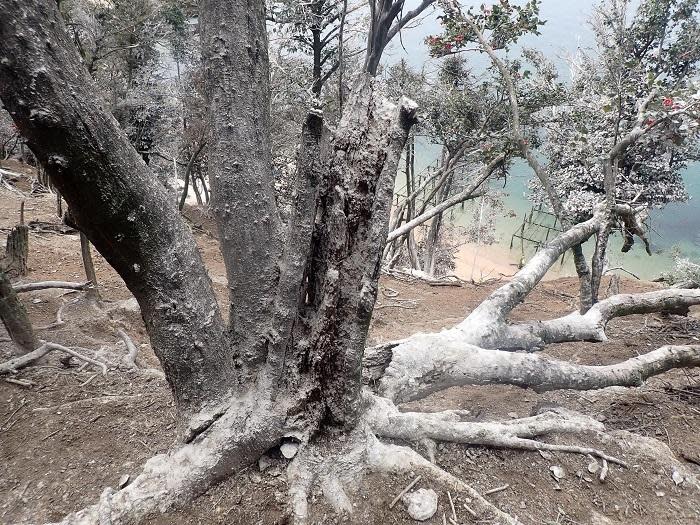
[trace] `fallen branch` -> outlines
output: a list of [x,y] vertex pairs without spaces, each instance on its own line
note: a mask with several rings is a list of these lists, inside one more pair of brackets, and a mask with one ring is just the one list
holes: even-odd
[[82,283],[58,281],[42,281],[40,282],[22,284],[14,284],[13,288],[16,293],[21,293],[39,290],[50,289],[86,290],[91,287],[91,282],[89,281]]
[[15,373],[19,370],[28,366],[40,359],[52,351],[59,351],[86,362],[101,368],[103,376],[106,376],[108,370],[106,364],[102,362],[86,356],[64,346],[54,343],[43,342],[41,346],[35,350],[26,354],[9,360],[4,363],[0,364],[0,374],[11,374]]

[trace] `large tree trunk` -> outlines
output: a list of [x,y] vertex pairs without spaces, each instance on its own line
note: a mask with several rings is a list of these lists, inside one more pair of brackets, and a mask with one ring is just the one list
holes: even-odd
[[206,63],[205,76],[210,132],[208,155],[209,179],[212,186],[212,207],[219,230],[219,239],[228,277],[230,308],[230,329],[234,336],[236,345],[246,361],[256,364],[264,360],[270,336],[274,297],[280,276],[280,259],[282,247],[281,226],[275,202],[270,133],[270,92],[268,50],[264,2],[252,2],[245,0],[202,0],[200,4],[203,58]]
[[[510,282],[495,292],[464,321],[445,333],[419,336],[365,354],[366,337],[377,293],[381,257],[387,238],[393,188],[400,155],[415,118],[416,106],[404,98],[397,107],[381,98],[372,75],[389,38],[432,2],[428,0],[401,16],[403,0],[372,2],[373,29],[365,73],[359,75],[334,133],[324,129],[322,114],[313,110],[304,120],[290,221],[284,226],[277,215],[271,175],[269,86],[264,1],[202,0],[200,7],[212,133],[210,159],[214,204],[230,292],[230,326],[224,324],[195,241],[167,194],[91,91],[91,82],[66,34],[53,0],[0,0],[0,97],[71,208],[74,221],[119,274],[139,302],[149,336],[180,408],[180,441],[171,451],[148,460],[142,473],[120,491],[105,490],[98,504],[66,517],[64,524],[136,523],[147,514],[190,501],[215,482],[251,464],[266,451],[285,444],[298,452],[287,471],[295,519],[302,524],[308,516],[306,499],[316,479],[332,484],[335,504],[342,510],[353,509],[342,487],[367,467],[395,471],[422,470],[469,494],[480,517],[492,523],[517,523],[469,487],[405,447],[382,445],[377,438],[445,440],[589,454],[627,465],[592,448],[538,442],[532,438],[545,432],[602,430],[602,423],[579,416],[552,414],[499,423],[456,422],[454,411],[435,414],[400,413],[389,398],[410,399],[453,384],[493,380],[545,389],[580,385],[571,374],[583,368],[471,346],[467,343],[498,349],[504,341],[527,345],[590,337],[602,338],[605,321],[613,316],[667,307],[679,310],[700,302],[700,293],[684,290],[650,296],[621,297],[601,303],[586,316],[560,318],[540,324],[508,325],[506,316],[522,301],[564,251],[590,237],[600,226],[600,214],[557,237]],[[586,368],[589,387],[636,383],[672,367],[697,365],[697,347],[669,348],[623,364],[620,370]],[[369,369],[385,399],[361,391],[363,367]],[[462,200],[482,184],[501,159],[495,159],[457,198]],[[346,440],[342,446],[333,440],[341,426]],[[435,216],[455,202],[450,198],[431,214]],[[522,378],[515,365],[528,366],[529,374]],[[468,368],[474,357],[480,358],[472,374]],[[20,365],[16,359],[0,374]],[[425,222],[427,212],[410,221]],[[543,378],[552,369],[559,375]]]
[[138,301],[155,351],[160,359],[179,408],[188,413],[217,397],[231,382],[233,355],[224,337],[224,328],[211,285],[192,235],[172,205],[165,190],[145,165],[113,117],[103,107],[72,43],[69,39],[55,4],[47,0],[0,0],[0,37],[0,98],[72,211],[75,222],[97,249],[118,272]]

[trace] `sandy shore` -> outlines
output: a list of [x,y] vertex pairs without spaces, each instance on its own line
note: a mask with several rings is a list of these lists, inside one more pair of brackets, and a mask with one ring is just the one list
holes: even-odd
[[[456,255],[455,262],[456,266],[454,274],[462,279],[479,281],[487,279],[503,277],[507,278],[512,276],[518,271],[521,255],[520,251],[515,249],[511,250],[506,246],[497,244],[491,245],[478,245],[474,243],[468,243],[460,247]],[[553,279],[571,275],[568,265],[562,266],[556,263],[549,271],[545,279]]]

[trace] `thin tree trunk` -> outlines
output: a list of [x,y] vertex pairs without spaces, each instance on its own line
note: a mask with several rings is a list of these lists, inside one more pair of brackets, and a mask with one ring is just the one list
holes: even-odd
[[202,189],[204,196],[204,202],[209,205],[210,199],[210,194],[205,177],[200,173],[199,172],[197,176],[198,176],[200,180],[202,185]]
[[101,299],[98,286],[98,283],[91,254],[90,243],[84,233],[80,232],[81,249],[81,253],[86,276],[87,280],[91,283],[90,287],[86,289],[86,296],[91,300],[96,301],[100,301]]
[[57,215],[59,218],[63,218],[63,213],[62,198],[61,194],[57,189],[56,192],[56,211]]
[[[432,219],[428,235],[425,242],[424,255],[424,269],[429,275],[433,276],[435,272],[435,256],[443,222],[443,213],[441,212]],[[451,175],[441,189],[439,196],[439,200],[438,204],[445,201],[448,197],[451,189],[453,176]]]
[[[184,178],[184,186],[178,206],[179,210],[183,209],[187,198],[191,175],[194,163],[201,152],[206,145],[206,141],[201,141],[197,148],[192,155],[187,165]],[[193,180],[193,186],[195,185]]]
[[192,180],[192,186],[198,206],[202,206],[203,204],[202,195],[197,183],[199,179],[199,177],[195,175]]
[[38,348],[39,344],[34,332],[26,310],[15,292],[9,279],[9,274],[0,268],[0,317],[17,349],[23,354],[28,353]]

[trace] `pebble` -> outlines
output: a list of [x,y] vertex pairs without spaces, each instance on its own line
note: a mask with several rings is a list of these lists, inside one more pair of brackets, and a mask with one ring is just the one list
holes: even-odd
[[403,496],[403,500],[407,507],[407,512],[414,520],[421,521],[425,521],[434,516],[437,511],[438,497],[437,493],[431,489],[419,489]]
[[297,443],[287,442],[281,445],[280,450],[283,456],[288,459],[292,459],[296,454],[298,450],[299,446]]

